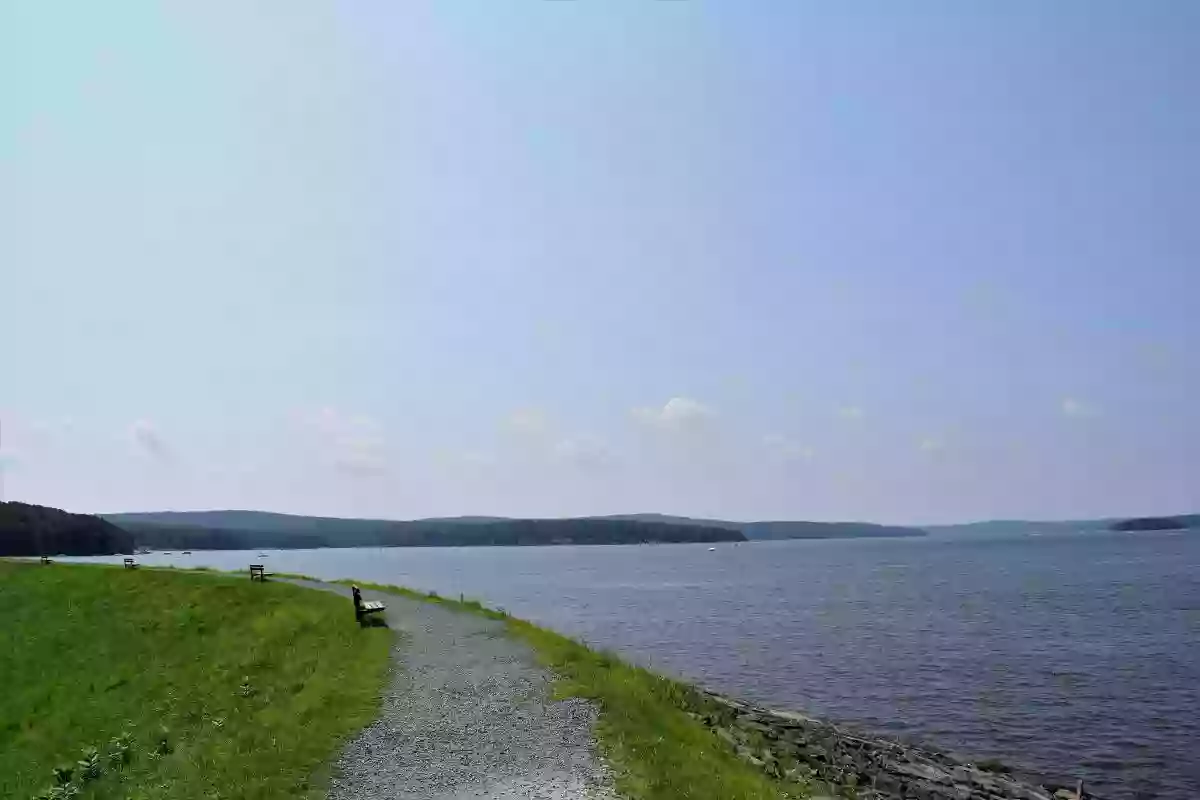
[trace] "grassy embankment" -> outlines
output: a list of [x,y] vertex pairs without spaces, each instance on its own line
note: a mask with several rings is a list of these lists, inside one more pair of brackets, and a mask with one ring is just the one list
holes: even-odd
[[595,651],[577,641],[469,600],[454,600],[399,587],[347,580],[340,581],[434,603],[505,622],[511,635],[529,644],[544,664],[559,677],[556,690],[561,697],[582,697],[596,702],[601,712],[596,734],[599,744],[613,771],[619,795],[630,800],[782,800],[809,796],[807,787],[798,782],[774,780],[740,759],[727,744],[688,714],[709,711],[711,702],[689,686],[627,663],[608,653]]
[[[239,577],[179,571],[54,564],[49,566],[0,561],[0,797],[18,800],[43,796],[103,800],[208,800],[324,797],[329,765],[345,738],[374,718],[388,668],[391,632],[355,626],[344,599],[280,583],[260,585]],[[59,765],[71,770],[70,778],[54,776]]]
[[[54,785],[53,767],[70,764],[81,798],[121,800],[322,797],[327,767],[343,738],[372,719],[386,670],[389,633],[348,624],[344,599],[280,583],[258,585],[241,577],[170,570],[124,570],[98,566],[28,565],[0,561],[0,685],[9,690],[0,694],[0,796],[24,800]],[[622,796],[631,800],[781,800],[805,794],[797,784],[774,781],[741,760],[687,712],[705,710],[706,700],[690,687],[636,667],[563,636],[470,601],[456,601],[387,585],[371,587],[501,620],[559,676],[558,693],[595,700],[602,712],[597,734]],[[96,748],[101,775],[85,781],[88,768],[77,765],[88,748]]]

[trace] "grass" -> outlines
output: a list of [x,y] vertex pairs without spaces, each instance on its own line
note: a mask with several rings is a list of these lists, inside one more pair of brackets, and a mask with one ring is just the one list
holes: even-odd
[[[0,561],[0,797],[20,800],[44,795],[85,800],[207,800],[325,797],[329,765],[344,739],[374,718],[387,672],[392,633],[379,629],[359,629],[345,599],[281,583],[260,584],[215,573],[55,564],[51,566]],[[53,791],[56,766],[71,773],[59,772],[63,786]]]
[[505,622],[511,635],[529,644],[544,665],[557,675],[556,693],[563,697],[584,697],[597,703],[601,713],[596,733],[599,745],[613,771],[618,793],[629,800],[780,800],[807,796],[804,785],[774,780],[739,758],[732,749],[689,713],[711,712],[712,702],[690,686],[627,663],[612,654],[592,650],[580,642],[482,605],[479,601],[439,597],[436,593],[425,594],[401,587],[344,580],[357,585],[443,605]]

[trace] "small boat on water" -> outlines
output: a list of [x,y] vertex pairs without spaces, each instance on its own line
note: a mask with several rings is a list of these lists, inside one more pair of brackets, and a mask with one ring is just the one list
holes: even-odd
[[185,555],[191,555],[192,553],[192,551],[183,551],[182,554]]
[[717,549],[714,547],[709,547],[708,550],[709,552],[713,552]]

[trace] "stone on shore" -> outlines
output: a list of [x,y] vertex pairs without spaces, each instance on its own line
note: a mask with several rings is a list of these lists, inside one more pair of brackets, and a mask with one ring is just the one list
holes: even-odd
[[807,782],[818,791],[865,800],[1100,800],[1096,795],[1064,787],[1048,787],[1021,781],[995,762],[977,766],[936,751],[845,731],[837,726],[799,714],[758,708],[708,691],[704,694],[711,702],[706,713],[693,714],[748,762],[775,777]]

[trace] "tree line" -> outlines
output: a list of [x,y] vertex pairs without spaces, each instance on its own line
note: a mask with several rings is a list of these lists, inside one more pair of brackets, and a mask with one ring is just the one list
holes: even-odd
[[324,520],[318,528],[261,530],[156,522],[119,521],[119,525],[98,517],[21,503],[0,503],[0,555],[19,556],[58,555],[97,555],[134,552],[136,547],[163,550],[208,550],[287,549],[335,547],[508,546],[621,544],[744,541],[746,537],[738,530],[700,525],[626,519],[596,518],[554,519],[500,519],[467,523],[451,520],[390,521]]
[[332,547],[449,546],[505,546],[623,544],[740,541],[746,539],[740,531],[704,526],[625,520],[579,518],[575,519],[509,519],[465,524],[453,521],[427,520],[364,525],[349,519],[343,527],[330,520],[318,531],[254,530],[152,522],[121,522],[133,534],[138,546],[154,549],[286,549]]
[[131,533],[96,516],[70,513],[53,508],[16,502],[0,502],[0,555],[14,556],[65,555],[95,555],[134,552],[134,538]]

